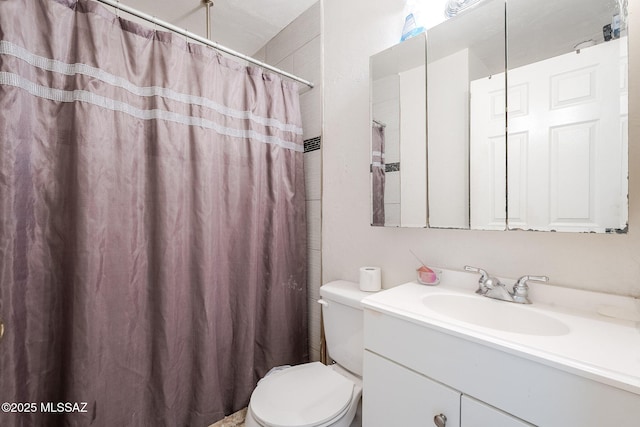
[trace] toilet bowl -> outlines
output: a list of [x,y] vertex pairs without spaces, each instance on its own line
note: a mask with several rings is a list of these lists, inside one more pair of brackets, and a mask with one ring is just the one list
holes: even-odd
[[363,320],[362,299],[371,294],[360,291],[357,284],[344,281],[329,282],[320,288],[321,300],[327,347],[330,356],[336,363],[328,366],[318,362],[314,362],[273,370],[260,380],[251,397],[245,422],[245,427],[360,427],[360,417],[356,415],[360,406],[362,392]]
[[362,392],[362,380],[336,365],[327,366],[319,362],[313,362],[284,369],[267,376],[261,380],[252,395],[245,422],[245,427],[350,427],[359,405]]

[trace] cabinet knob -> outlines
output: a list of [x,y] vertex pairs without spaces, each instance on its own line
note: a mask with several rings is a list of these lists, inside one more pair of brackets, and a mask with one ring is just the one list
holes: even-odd
[[5,328],[4,325],[4,324],[0,318],[0,341],[3,337]]
[[447,418],[444,414],[441,414],[434,416],[434,424],[438,427],[445,427],[446,425]]

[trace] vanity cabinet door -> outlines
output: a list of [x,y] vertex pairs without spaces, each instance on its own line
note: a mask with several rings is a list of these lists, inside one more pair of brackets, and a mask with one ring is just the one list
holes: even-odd
[[485,427],[489,426],[494,427],[530,427],[534,426],[497,409],[463,394],[461,400],[461,423],[462,427]]
[[440,415],[446,416],[446,427],[460,427],[460,393],[413,371],[368,351],[364,351],[363,426],[370,427],[411,426],[421,426],[428,427],[437,426],[433,418]]

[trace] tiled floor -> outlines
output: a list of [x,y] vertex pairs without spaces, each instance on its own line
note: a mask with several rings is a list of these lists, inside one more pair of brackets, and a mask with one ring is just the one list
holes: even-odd
[[224,419],[217,422],[208,427],[244,427],[245,423],[244,423],[246,415],[247,407],[241,410],[224,418]]

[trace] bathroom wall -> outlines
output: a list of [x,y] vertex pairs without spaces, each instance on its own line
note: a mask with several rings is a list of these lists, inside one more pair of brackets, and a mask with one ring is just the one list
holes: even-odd
[[300,99],[305,143],[305,159],[306,203],[308,226],[307,232],[308,274],[309,296],[308,300],[310,317],[309,321],[310,355],[312,360],[320,360],[320,307],[318,303],[321,280],[321,130],[322,104],[321,53],[320,23],[321,17],[319,1],[301,15],[252,56],[267,63],[299,76],[314,83],[315,87],[311,90],[302,86]]
[[[377,265],[383,269],[383,287],[388,288],[413,279],[418,264],[408,250],[413,251],[431,265],[460,270],[466,264],[480,266],[499,276],[514,278],[524,274],[544,274],[550,276],[552,284],[640,297],[640,146],[636,143],[640,137],[640,97],[630,97],[629,152],[630,194],[629,233],[622,235],[603,235],[512,231],[508,232],[370,227],[369,205],[369,56],[391,46],[399,41],[402,26],[405,0],[322,0],[322,14],[324,110],[323,134],[322,260],[323,282],[339,279],[358,280],[358,266]],[[640,93],[640,4],[629,1],[630,51],[630,93]]]
[[[469,91],[471,55],[469,49],[464,49],[428,64],[427,70],[428,76],[427,89],[430,95],[427,100],[429,116],[428,138],[430,142],[428,149],[429,162],[428,177],[429,221],[432,226],[442,228],[468,228],[469,220],[469,166],[464,162],[455,160],[469,157]],[[447,81],[447,86],[441,83]]]

